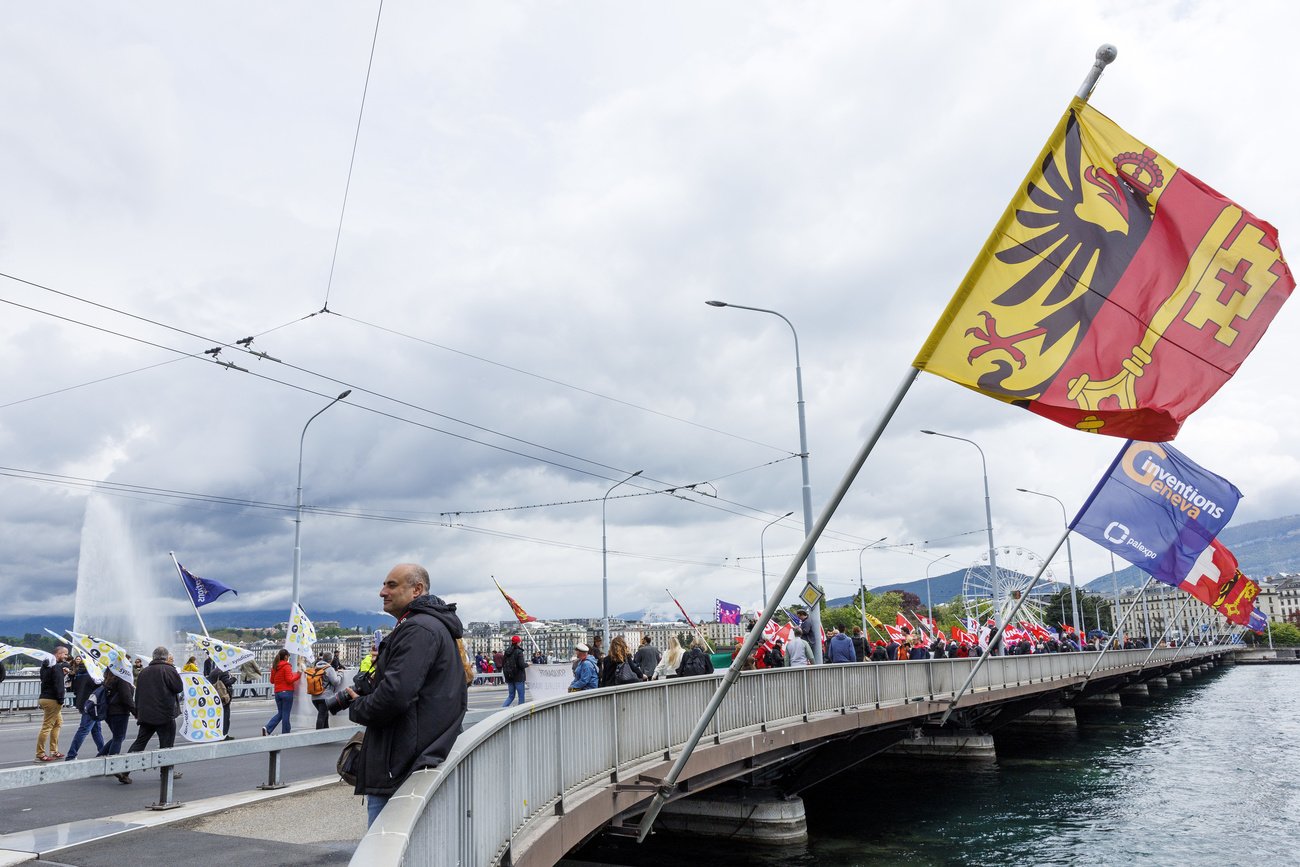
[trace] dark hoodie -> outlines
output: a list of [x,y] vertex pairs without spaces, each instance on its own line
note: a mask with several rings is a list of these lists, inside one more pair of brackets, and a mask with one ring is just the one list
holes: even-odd
[[460,732],[467,705],[467,688],[456,640],[462,637],[462,627],[453,604],[447,604],[435,595],[424,595],[413,600],[406,614],[381,644],[370,690],[353,701],[349,709],[350,720],[367,728],[358,758],[355,794],[392,795],[414,770],[439,766],[445,759]]

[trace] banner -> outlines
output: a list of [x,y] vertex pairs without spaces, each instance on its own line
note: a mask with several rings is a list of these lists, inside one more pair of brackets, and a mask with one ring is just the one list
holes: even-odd
[[179,728],[179,735],[189,741],[199,743],[219,741],[224,738],[222,721],[223,709],[221,701],[212,685],[201,674],[192,672],[182,672],[180,675],[183,683],[182,700],[184,719]]
[[223,671],[230,671],[257,657],[254,651],[223,643],[202,635],[187,633],[188,637],[198,648],[206,653],[216,667]]
[[913,366],[1079,430],[1162,442],[1172,439],[1187,416],[1203,404],[1234,374],[1296,285],[1280,249],[1276,230],[1137,140],[1084,101],[1074,99],[915,360]]
[[196,608],[211,603],[226,592],[233,592],[238,595],[236,590],[216,580],[199,578],[191,573],[177,562],[177,566],[187,590]]
[[741,609],[739,605],[735,605],[718,600],[715,600],[715,619],[720,624],[738,624],[740,620]]
[[0,661],[2,661],[16,655],[24,655],[36,659],[42,663],[54,660],[54,655],[42,650],[8,645],[0,642]]
[[568,688],[574,677],[570,663],[530,664],[525,671],[527,688],[532,701],[539,702],[557,696],[567,694]]
[[69,644],[72,649],[83,661],[89,674],[94,682],[99,683],[103,682],[103,672],[110,668],[116,676],[134,684],[131,654],[122,647],[106,640],[68,630],[66,634],[67,638],[58,635],[47,629],[50,634]]
[[313,660],[315,655],[312,646],[317,641],[314,626],[300,605],[295,604],[291,611],[291,617],[284,646],[290,653]]
[[500,584],[493,579],[499,590],[511,608],[513,613],[520,623],[523,624],[536,621],[538,618],[528,615],[524,610],[514,599],[501,588]]
[[1241,495],[1237,488],[1225,479],[1204,469],[1168,444],[1128,441],[1069,527],[1171,586],[1178,587],[1202,554],[1230,520]]

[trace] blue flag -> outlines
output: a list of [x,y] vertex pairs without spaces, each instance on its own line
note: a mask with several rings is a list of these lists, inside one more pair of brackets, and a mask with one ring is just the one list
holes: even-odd
[[1127,442],[1070,526],[1076,531],[1169,585],[1178,587],[1202,553],[1229,522],[1242,493],[1227,480],[1204,469],[1168,444],[1131,441]]
[[215,600],[227,591],[234,592],[237,596],[237,591],[215,580],[205,579],[195,576],[178,563],[178,567],[183,581],[195,606],[200,607]]

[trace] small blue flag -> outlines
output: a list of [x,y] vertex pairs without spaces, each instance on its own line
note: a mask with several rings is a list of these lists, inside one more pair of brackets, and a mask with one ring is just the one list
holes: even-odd
[[1201,554],[1228,524],[1242,493],[1227,480],[1203,468],[1166,443],[1131,441],[1127,442],[1069,527],[1166,583],[1178,588]]
[[227,591],[233,592],[238,595],[236,590],[216,580],[205,579],[195,576],[178,563],[178,567],[185,585],[196,607],[200,607],[214,601]]

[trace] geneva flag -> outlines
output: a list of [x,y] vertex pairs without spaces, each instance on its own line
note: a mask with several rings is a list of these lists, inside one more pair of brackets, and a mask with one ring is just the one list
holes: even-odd
[[1160,442],[1171,440],[1186,417],[1206,402],[1237,371],[1295,285],[1273,228],[1131,136],[1085,102],[1075,98],[915,360],[914,366],[1079,430]]
[[1168,584],[1177,588],[1230,519],[1242,494],[1224,478],[1209,472],[1167,444],[1128,441],[1069,527]]

